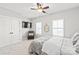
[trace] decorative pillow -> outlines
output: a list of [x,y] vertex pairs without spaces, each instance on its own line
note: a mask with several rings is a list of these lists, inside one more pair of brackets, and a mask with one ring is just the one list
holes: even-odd
[[73,45],[75,46],[79,45],[79,37],[78,35],[75,39],[75,41],[73,41]]
[[74,45],[78,42],[76,41],[79,41],[79,33],[75,33],[72,38],[73,42],[73,46]]
[[75,52],[76,51],[78,54],[79,52],[79,44],[78,46],[77,44]]

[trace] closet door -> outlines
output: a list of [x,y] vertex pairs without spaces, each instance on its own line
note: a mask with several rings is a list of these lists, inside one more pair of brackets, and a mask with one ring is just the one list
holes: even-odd
[[20,41],[20,27],[19,20],[17,19],[12,19],[11,24],[11,34],[12,36],[11,37],[13,42],[15,42],[16,40],[16,43],[19,39]]

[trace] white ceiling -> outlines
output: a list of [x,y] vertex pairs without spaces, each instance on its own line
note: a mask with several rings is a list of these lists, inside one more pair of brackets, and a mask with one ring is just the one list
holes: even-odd
[[[31,10],[30,8],[36,5],[33,3],[0,3],[0,7],[2,7],[8,9],[12,11],[14,11],[22,15],[23,17],[30,18],[39,16],[46,15],[46,14],[41,13],[35,10]],[[79,4],[77,3],[47,3],[45,4],[44,2],[45,7],[47,4],[49,7],[50,8],[46,10],[48,14],[60,11],[72,8],[77,7],[79,6]]]

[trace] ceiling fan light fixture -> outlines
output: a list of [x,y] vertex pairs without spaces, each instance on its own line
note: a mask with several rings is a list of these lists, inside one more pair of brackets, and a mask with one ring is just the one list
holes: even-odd
[[42,9],[39,9],[36,11],[41,12],[42,12]]
[[45,9],[48,9],[50,7],[48,6],[43,6],[43,4],[39,3],[37,3],[36,6],[36,8],[31,8],[31,10],[37,10],[39,12],[46,13]]

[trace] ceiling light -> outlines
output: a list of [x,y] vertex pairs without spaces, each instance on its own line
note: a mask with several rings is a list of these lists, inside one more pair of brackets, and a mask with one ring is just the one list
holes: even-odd
[[39,9],[36,11],[41,12],[42,12],[42,9]]

